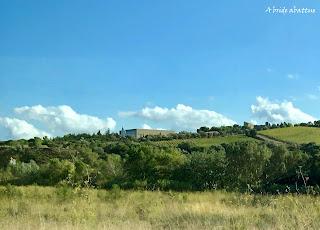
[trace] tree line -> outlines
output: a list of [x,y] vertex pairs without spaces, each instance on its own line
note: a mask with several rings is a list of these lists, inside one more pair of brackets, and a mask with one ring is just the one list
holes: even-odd
[[198,191],[216,189],[224,189],[232,191],[271,192],[308,192],[318,193],[320,181],[320,146],[311,143],[303,145],[277,145],[254,141],[248,141],[201,147],[186,141],[179,144],[175,147],[163,147],[155,145],[153,141],[134,140],[130,138],[122,138],[115,134],[98,134],[92,135],[82,134],[80,135],[69,135],[62,137],[50,139],[46,138],[35,138],[28,140],[9,141],[0,143],[0,184],[4,185],[8,184],[23,185],[35,184],[49,186],[63,185],[76,186],[89,186],[99,188],[110,188],[115,185],[125,189],[172,190],[189,190]]

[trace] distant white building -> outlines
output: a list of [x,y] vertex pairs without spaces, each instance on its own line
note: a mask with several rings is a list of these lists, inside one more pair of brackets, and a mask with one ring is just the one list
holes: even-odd
[[254,129],[255,125],[249,122],[244,122],[244,127],[250,129]]
[[123,127],[120,132],[119,131],[120,136],[124,137],[128,136],[136,138],[139,138],[149,136],[165,136],[176,133],[174,131],[164,130],[146,129],[133,129],[125,130]]

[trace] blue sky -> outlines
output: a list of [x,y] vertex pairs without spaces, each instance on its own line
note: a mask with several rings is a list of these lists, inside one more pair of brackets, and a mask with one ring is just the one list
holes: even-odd
[[[45,114],[52,113],[50,119],[61,116],[67,119],[60,105],[67,105],[80,116],[76,119],[97,118],[104,121],[108,116],[116,122],[115,131],[124,126],[129,128],[140,127],[144,124],[156,128],[163,128],[180,130],[187,129],[190,120],[190,130],[200,124],[206,125],[227,124],[219,121],[224,118],[241,124],[244,120],[265,121],[303,121],[310,118],[320,118],[320,112],[318,108],[320,95],[320,67],[319,62],[320,44],[320,13],[304,15],[290,15],[268,14],[264,10],[269,6],[284,7],[306,7],[320,10],[320,2],[315,0],[303,1],[280,0],[274,1],[226,1],[220,2],[208,0],[192,1],[78,1],[30,1],[1,0],[0,5],[0,110],[0,125],[7,134],[0,136],[1,139],[13,137],[13,128],[8,119],[18,119],[26,122],[39,130],[45,129],[49,133],[47,118],[34,111],[34,106],[39,105],[46,109]],[[60,133],[78,131],[60,127]],[[19,113],[14,109],[28,106],[28,110]],[[254,113],[252,105],[257,107]],[[178,107],[179,103],[186,107]],[[192,120],[200,120],[196,124]]]

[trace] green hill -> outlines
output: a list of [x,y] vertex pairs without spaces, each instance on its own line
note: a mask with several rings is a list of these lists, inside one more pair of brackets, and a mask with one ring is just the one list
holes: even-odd
[[305,143],[316,142],[314,143],[320,144],[320,128],[310,127],[289,127],[285,128],[279,128],[260,131],[258,133],[275,139],[287,142],[292,142],[300,144]]
[[176,147],[179,143],[184,142],[189,142],[201,147],[208,147],[208,146],[220,144],[225,143],[231,143],[241,141],[246,141],[250,140],[257,141],[256,139],[242,135],[235,135],[231,136],[220,136],[208,138],[200,138],[182,139],[178,139],[166,141],[159,141],[155,142],[156,145],[161,146],[169,146]]

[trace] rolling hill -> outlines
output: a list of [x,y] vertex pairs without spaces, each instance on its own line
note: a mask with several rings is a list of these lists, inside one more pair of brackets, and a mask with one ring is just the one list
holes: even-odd
[[180,143],[185,142],[189,142],[201,147],[208,147],[208,146],[220,144],[225,143],[231,143],[241,141],[246,141],[250,140],[257,141],[256,139],[242,135],[235,135],[231,136],[220,136],[208,138],[200,138],[182,139],[178,139],[166,141],[159,141],[155,142],[156,145],[161,146],[170,146],[175,147]]
[[285,128],[279,128],[260,131],[258,133],[274,139],[286,142],[291,142],[300,144],[314,142],[318,144],[320,144],[320,128],[310,127],[287,127]]

